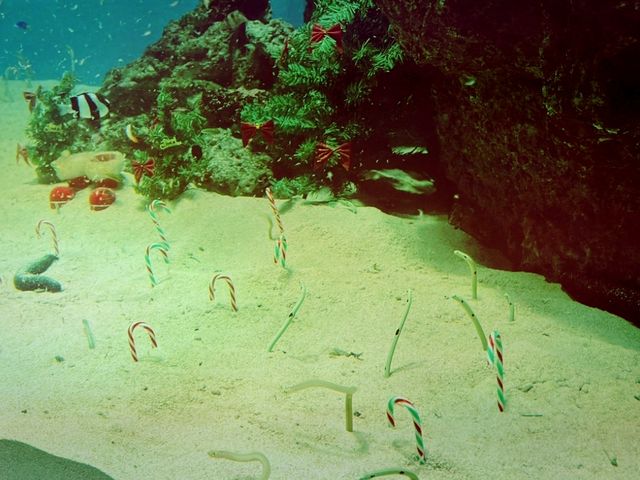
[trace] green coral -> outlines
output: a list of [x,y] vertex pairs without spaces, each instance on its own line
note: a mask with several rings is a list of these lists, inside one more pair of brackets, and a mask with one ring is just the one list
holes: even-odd
[[292,178],[281,178],[271,181],[271,189],[275,198],[292,198],[298,196],[302,196],[317,188],[318,184],[311,176],[310,174],[307,174]]
[[36,166],[36,173],[40,182],[45,183],[51,183],[58,180],[51,164],[61,155],[64,150],[72,150],[77,145],[88,143],[94,130],[84,122],[63,115],[62,106],[69,103],[71,94],[75,84],[75,79],[72,74],[66,73],[59,84],[50,90],[46,90],[40,87],[36,91],[36,103],[28,124],[27,133],[32,142],[27,146],[29,157]]

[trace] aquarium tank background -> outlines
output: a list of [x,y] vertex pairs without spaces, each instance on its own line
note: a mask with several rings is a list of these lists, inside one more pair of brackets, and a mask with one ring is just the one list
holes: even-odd
[[0,324],[0,480],[66,479],[151,478],[250,478],[369,479],[391,476],[461,480],[469,478],[633,478],[640,467],[640,413],[640,257],[636,233],[640,221],[640,18],[634,2],[606,4],[593,0],[516,3],[505,0],[90,0],[84,1],[0,0],[0,147],[4,164],[0,182]]
[[[15,66],[19,71],[9,72],[9,76],[30,76],[40,79],[57,79],[73,68],[79,82],[86,84],[99,84],[108,70],[117,66],[124,66],[140,56],[146,47],[159,39],[168,21],[178,18],[199,4],[200,0],[171,0],[167,1],[129,0],[84,0],[80,1],[52,0],[3,0],[0,4],[0,63],[4,70]],[[284,20],[294,25],[301,25],[305,0],[275,0],[271,2],[273,16]]]

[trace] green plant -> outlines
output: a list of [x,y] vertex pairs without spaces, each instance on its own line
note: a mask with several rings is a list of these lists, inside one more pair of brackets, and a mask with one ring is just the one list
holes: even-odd
[[306,174],[292,178],[283,177],[272,181],[271,186],[271,190],[276,198],[291,198],[304,195],[318,187],[318,182],[314,180],[310,174]]
[[89,142],[94,130],[85,123],[74,119],[65,118],[62,113],[63,105],[68,104],[71,93],[75,85],[75,77],[70,73],[65,73],[58,85],[49,90],[45,90],[40,87],[35,91],[37,100],[27,127],[27,133],[32,142],[27,146],[29,157],[36,166],[36,173],[41,183],[51,183],[58,180],[51,164],[66,150],[72,150],[76,147],[83,146]]
[[[271,119],[275,122],[278,142],[267,151],[281,162],[278,175],[288,178],[283,183],[288,193],[305,194],[290,181],[302,175],[311,180],[314,188],[321,184],[328,185],[336,192],[343,192],[348,176],[335,155],[322,165],[316,165],[314,160],[318,145],[322,143],[335,147],[349,141],[357,140],[364,145],[375,133],[367,121],[367,115],[378,113],[368,110],[374,103],[374,95],[380,76],[387,74],[403,61],[401,47],[392,40],[385,25],[381,33],[370,38],[360,38],[357,31],[369,16],[381,16],[372,0],[317,0],[313,19],[290,36],[287,60],[281,64],[277,82],[270,97],[265,101],[246,105],[241,112],[241,120],[252,123],[261,123]],[[317,42],[311,42],[311,34],[314,23],[326,28],[339,24],[343,32],[344,45],[341,51],[334,39],[327,36]],[[265,148],[259,141],[251,144],[251,148]]]

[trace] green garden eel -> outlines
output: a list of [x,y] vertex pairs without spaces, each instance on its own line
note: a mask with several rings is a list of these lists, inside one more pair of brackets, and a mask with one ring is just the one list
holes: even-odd
[[245,454],[219,450],[216,450],[208,452],[209,457],[214,458],[223,458],[239,462],[244,462],[257,461],[261,463],[263,468],[260,480],[269,480],[271,469],[270,464],[265,455],[259,452],[251,452]]

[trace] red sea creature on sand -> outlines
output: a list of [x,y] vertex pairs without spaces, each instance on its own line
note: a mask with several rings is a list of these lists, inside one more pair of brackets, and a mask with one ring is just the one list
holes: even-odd
[[75,191],[73,188],[66,186],[57,186],[52,189],[49,196],[50,204],[51,209],[58,209],[69,201],[75,197]]
[[80,176],[80,177],[73,178],[68,180],[67,182],[69,186],[70,187],[77,191],[77,190],[81,190],[87,187],[91,182],[88,177],[84,176]]
[[91,210],[96,211],[103,210],[107,208],[112,204],[113,204],[116,198],[115,192],[111,188],[101,187],[96,189],[90,194],[89,199],[90,206]]
[[153,176],[154,171],[155,163],[154,159],[150,158],[147,162],[141,163],[136,161],[132,161],[131,164],[136,182],[139,183],[144,175],[149,176]]
[[19,163],[20,158],[22,158],[27,165],[31,166],[29,159],[28,151],[26,147],[19,143],[17,144],[16,155],[16,163]]
[[326,29],[318,24],[314,24],[311,31],[310,43],[317,43],[321,41],[326,37],[329,37],[335,40],[338,53],[343,54],[342,39],[342,28],[340,24],[336,24]]
[[274,139],[275,125],[273,120],[269,120],[261,124],[253,124],[246,122],[241,122],[241,133],[243,146],[246,147],[251,139],[259,132],[267,143],[272,144]]
[[96,187],[104,187],[112,189],[117,189],[120,185],[119,181],[113,178],[107,178],[109,177],[105,178],[99,179],[93,182]]
[[351,153],[351,142],[346,142],[334,148],[323,143],[319,143],[316,148],[315,164],[314,168],[319,169],[322,165],[326,166],[328,162],[333,156],[334,154],[338,154],[340,163],[343,168],[348,171],[350,169]]

